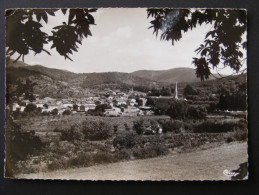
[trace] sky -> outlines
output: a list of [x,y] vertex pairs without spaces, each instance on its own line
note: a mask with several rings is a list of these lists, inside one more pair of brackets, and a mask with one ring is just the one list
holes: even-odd
[[[105,72],[110,72],[114,71],[121,72],[131,72],[139,70],[165,70],[180,67],[184,67],[195,68],[192,62],[192,58],[197,56],[194,50],[202,43],[207,32],[211,29],[211,25],[205,25],[199,26],[191,31],[184,33],[182,38],[172,46],[171,42],[165,41],[161,41],[159,36],[157,37],[153,33],[153,29],[147,29],[151,26],[150,22],[152,18],[147,19],[147,13],[145,8],[104,8],[97,11],[94,15],[96,25],[91,25],[90,29],[93,34],[82,41],[82,45],[79,45],[79,49],[70,56],[73,60],[73,62],[59,55],[55,49],[50,49],[51,43],[44,48],[51,52],[51,56],[43,52],[36,55],[32,52],[25,56],[25,63],[32,65],[39,64],[51,68],[56,68],[78,73]],[[59,25],[66,21],[67,23],[67,15],[64,16],[61,11],[57,11],[55,16],[49,16],[47,25],[43,20],[41,22],[43,26],[42,30],[51,33],[51,29],[55,26]],[[221,74],[231,74],[229,69],[225,69]]]

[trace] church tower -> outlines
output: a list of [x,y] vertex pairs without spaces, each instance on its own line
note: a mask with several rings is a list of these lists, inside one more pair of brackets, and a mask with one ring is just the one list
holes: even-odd
[[178,94],[177,83],[176,81],[175,94],[175,99],[178,99]]

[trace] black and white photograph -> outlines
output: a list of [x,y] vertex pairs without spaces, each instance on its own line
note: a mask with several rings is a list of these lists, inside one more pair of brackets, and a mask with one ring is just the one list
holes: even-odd
[[224,180],[246,180],[250,177],[248,172],[247,83],[247,9],[173,8],[30,8],[20,9],[6,9],[5,14],[6,35],[5,44],[6,103],[5,110],[5,178],[21,179],[82,180],[185,181]]

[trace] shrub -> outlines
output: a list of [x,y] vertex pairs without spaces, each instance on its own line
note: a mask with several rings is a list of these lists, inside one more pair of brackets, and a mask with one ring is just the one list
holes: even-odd
[[145,126],[144,121],[145,120],[141,119],[137,121],[134,121],[133,126],[133,130],[135,130],[138,135],[143,134],[146,129]]
[[82,124],[82,129],[85,136],[85,138],[89,139],[90,140],[103,140],[108,138],[111,134],[112,126],[108,123],[101,121],[100,122],[85,120]]
[[161,125],[164,133],[169,132],[177,133],[181,133],[183,131],[193,132],[193,128],[195,124],[194,124],[195,122],[190,121],[192,120],[184,120],[186,121],[178,120],[172,120],[172,119],[167,121],[161,122]]
[[94,163],[100,164],[103,163],[109,163],[114,162],[116,161],[112,154],[105,152],[97,152],[94,156],[93,154],[93,159]]
[[238,127],[242,129],[246,129],[244,121],[234,122],[236,121],[222,121],[216,122],[218,121],[213,121],[207,120],[209,121],[205,121],[195,126],[194,131],[196,133],[206,133],[204,132],[211,133],[221,133],[234,131],[236,127],[237,128]]
[[134,147],[136,144],[136,137],[133,133],[129,132],[125,132],[127,133],[118,136],[113,140],[113,144],[112,142],[114,148],[128,148],[126,149]]
[[72,125],[69,130],[67,130],[61,131],[61,135],[60,140],[65,140],[69,141],[80,140],[80,141],[84,140],[85,136],[80,126],[76,125]]
[[71,115],[72,112],[70,110],[66,110],[61,114],[64,115]]
[[159,124],[158,121],[154,120],[148,120],[150,119],[146,120],[140,119],[141,120],[134,121],[133,124],[133,130],[135,130],[137,134],[141,135],[142,134],[153,134],[157,132],[159,128]]
[[179,100],[175,100],[173,101],[172,101],[169,107],[166,112],[166,114],[170,116],[171,118],[178,119],[184,119],[187,115],[188,104],[184,101]]
[[24,112],[32,112],[37,110],[37,106],[34,104],[30,103],[25,107]]
[[115,158],[118,160],[129,160],[131,157],[129,150],[125,149],[123,149],[118,151],[117,151],[115,155]]
[[126,131],[130,131],[130,128],[127,123],[124,123],[124,126]]
[[6,160],[5,167],[6,171],[5,176],[9,177],[13,177],[17,170],[15,166],[18,161],[27,159],[29,155],[36,155],[42,151],[46,144],[43,142],[41,140],[38,136],[36,136],[34,131],[24,132],[21,130],[21,126],[16,124],[10,118],[6,123]]
[[196,119],[204,119],[206,117],[206,113],[207,111],[205,107],[201,107],[201,106],[196,107],[190,106],[187,111],[188,113],[188,117]]
[[[56,108],[52,110],[51,113],[53,115],[58,115],[58,109]],[[63,115],[69,115],[69,110],[65,110],[63,113]],[[71,114],[71,113],[70,112],[70,114]]]
[[118,125],[114,125],[113,127],[114,133],[117,133],[118,129]]
[[138,159],[150,158],[159,156],[168,154],[169,151],[168,148],[169,147],[163,146],[160,144],[153,144],[155,145],[148,146],[145,148],[137,148],[133,150],[133,156]]
[[69,159],[65,162],[65,166],[68,168],[73,167],[79,167],[90,166],[94,163],[93,162],[92,154],[91,154],[87,152],[81,152],[76,155],[76,156]]

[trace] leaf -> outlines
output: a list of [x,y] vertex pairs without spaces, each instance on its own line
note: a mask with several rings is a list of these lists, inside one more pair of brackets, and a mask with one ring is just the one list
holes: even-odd
[[90,22],[90,24],[94,24],[95,20],[94,22],[94,17],[92,15],[88,14],[87,14],[88,19]]
[[65,8],[61,9],[62,13],[65,15],[68,9],[66,8],[67,9],[63,9]]
[[56,11],[58,10],[48,9],[45,11],[50,15],[55,16],[55,11]]
[[41,20],[41,15],[37,14],[36,13],[36,18],[38,22]]
[[91,36],[92,36],[92,34],[89,28],[87,28],[87,34]]
[[42,16],[42,17],[46,24],[47,24],[48,20],[48,17],[45,11],[44,13],[43,11]]

